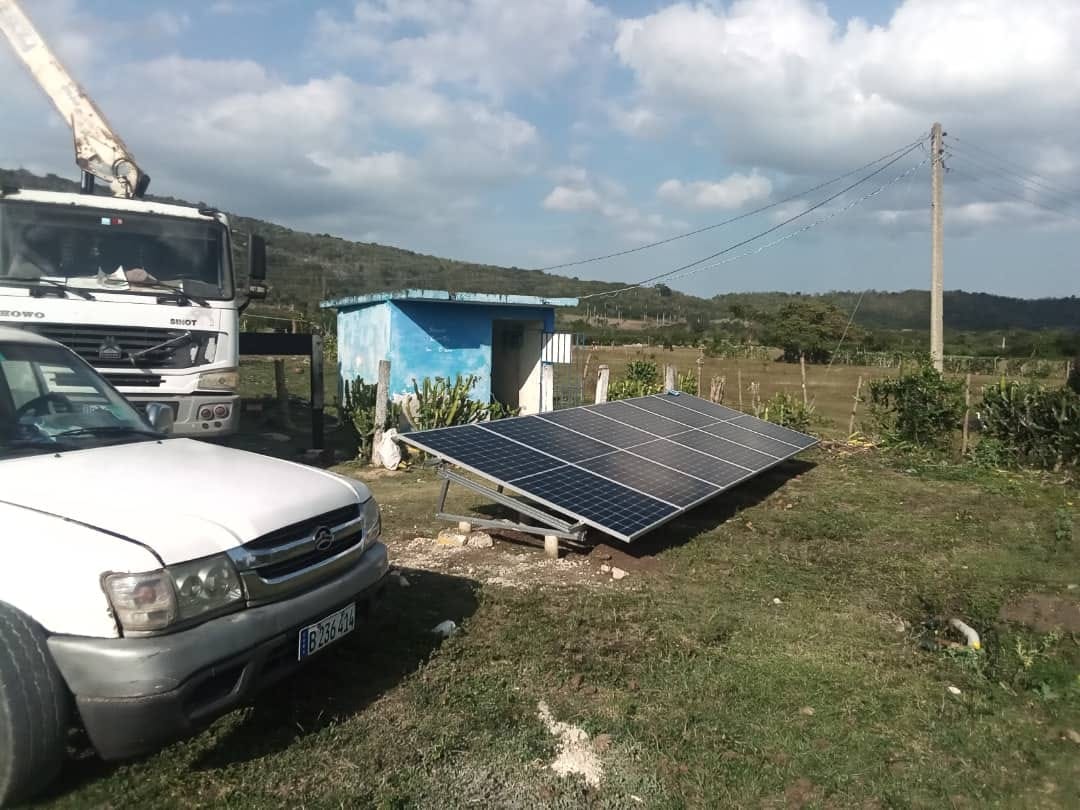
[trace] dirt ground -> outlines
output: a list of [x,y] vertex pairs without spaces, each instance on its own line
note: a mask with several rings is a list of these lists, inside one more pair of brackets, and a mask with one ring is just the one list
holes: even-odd
[[[1064,597],[1037,593],[1030,593],[1017,600],[1003,605],[999,614],[1001,620],[1024,625],[1036,631],[1045,633],[1054,632],[1080,633],[1080,601]],[[1079,594],[1080,590],[1074,589]]]

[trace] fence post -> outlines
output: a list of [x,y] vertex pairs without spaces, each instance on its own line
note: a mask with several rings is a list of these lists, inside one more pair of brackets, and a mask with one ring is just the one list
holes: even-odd
[[381,463],[380,447],[387,418],[387,407],[390,370],[390,360],[379,360],[376,395],[375,422],[372,444],[371,464],[378,467]]
[[717,391],[717,396],[715,400],[718,404],[722,404],[724,399],[726,383],[726,376],[721,375],[719,379]]
[[969,440],[969,429],[971,405],[971,381],[972,375],[968,373],[965,380],[965,409],[962,430],[962,456],[966,456],[968,450]]
[[696,361],[697,367],[697,395],[702,396],[702,374],[704,362],[704,349],[700,348],[698,357]]
[[609,372],[609,366],[605,364],[599,364],[594,402],[596,405],[608,402]]
[[808,397],[806,375],[805,354],[800,351],[800,361],[801,383],[804,407],[808,407]]
[[292,429],[292,424],[291,415],[289,409],[289,400],[285,374],[285,360],[280,358],[274,360],[275,388],[280,418],[283,425],[286,429]]
[[738,401],[739,410],[743,410],[743,389],[741,375],[741,368],[737,368]]
[[857,388],[853,400],[854,400],[849,422],[848,438],[854,435],[856,418],[858,405],[860,401],[862,382],[863,384],[863,378],[860,374],[857,381]]
[[590,351],[587,355],[582,374],[582,399],[584,399],[584,393],[587,385],[589,368],[593,357],[593,352]]
[[1067,359],[1065,367],[1065,384],[1067,387],[1070,383],[1073,374],[1074,366],[1074,359]]
[[554,410],[554,366],[550,363],[543,363],[541,369],[541,383],[542,395],[540,405],[540,412],[550,412]]
[[664,380],[665,390],[676,390],[676,370],[674,366],[668,363],[665,367],[665,376]]

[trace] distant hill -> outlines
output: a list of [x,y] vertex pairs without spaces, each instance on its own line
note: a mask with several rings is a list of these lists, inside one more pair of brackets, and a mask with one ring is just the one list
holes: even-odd
[[[617,290],[626,284],[592,281],[537,271],[456,261],[371,243],[354,242],[327,234],[311,234],[240,215],[230,215],[236,230],[260,232],[268,241],[270,302],[313,313],[320,299],[367,292],[412,287],[578,297]],[[771,312],[801,294],[785,292],[733,293],[707,299],[684,294],[661,285],[583,301],[576,314],[628,319],[654,319],[657,315],[701,329],[741,312]],[[1080,297],[1029,300],[960,291],[948,291],[944,303],[947,329],[970,331],[1031,330],[1054,329],[1080,330]],[[863,328],[926,331],[929,318],[929,297],[926,291],[911,290],[900,292],[869,291],[863,296],[856,320]],[[77,183],[51,174],[43,177],[25,171],[0,169],[0,184],[51,190],[78,191]],[[859,292],[830,292],[818,296],[843,310],[851,312],[859,297]],[[163,201],[184,202],[172,198],[154,197]],[[236,262],[242,273],[243,261]]]

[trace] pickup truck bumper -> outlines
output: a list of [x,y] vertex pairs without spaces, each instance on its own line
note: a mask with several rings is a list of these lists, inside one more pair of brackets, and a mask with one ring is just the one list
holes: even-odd
[[49,648],[75,699],[84,724],[95,749],[103,759],[121,759],[140,755],[192,734],[250,698],[258,690],[293,672],[298,666],[298,630],[355,601],[358,621],[370,610],[384,586],[388,565],[386,546],[378,542],[365,552],[355,567],[316,588],[283,601],[250,608],[172,634],[142,638],[102,639],[56,635],[49,638]]

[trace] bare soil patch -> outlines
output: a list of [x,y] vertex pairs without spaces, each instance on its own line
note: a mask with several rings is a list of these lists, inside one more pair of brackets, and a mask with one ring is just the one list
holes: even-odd
[[1004,604],[999,612],[999,618],[1005,621],[1022,624],[1038,632],[1062,631],[1067,632],[1080,632],[1080,602],[1058,596],[1034,593],[1029,593],[1018,600]]

